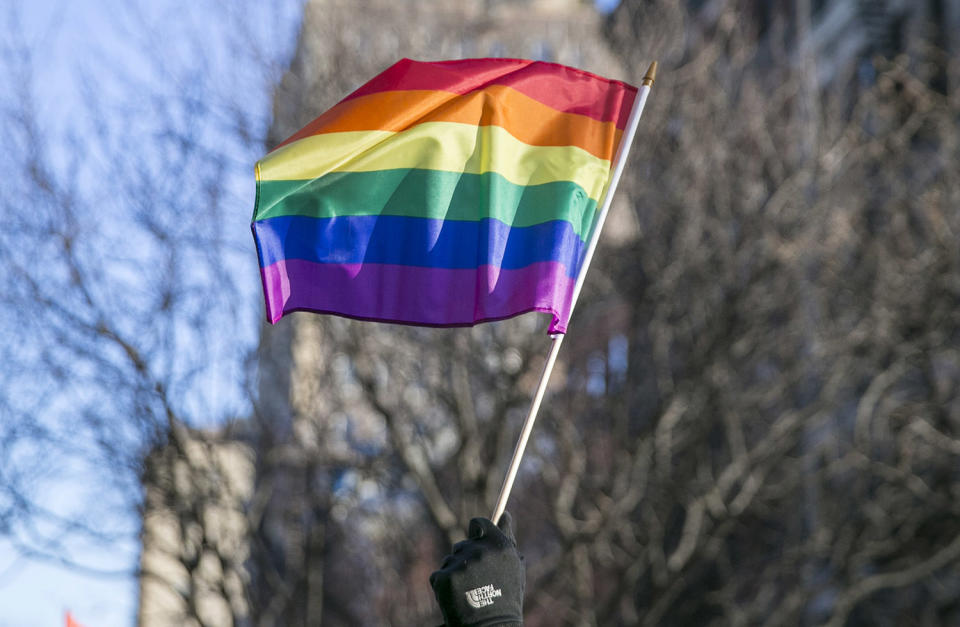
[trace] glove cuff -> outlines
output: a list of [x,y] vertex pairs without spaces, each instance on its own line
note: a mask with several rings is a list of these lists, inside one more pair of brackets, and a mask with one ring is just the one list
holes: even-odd
[[522,627],[522,620],[514,616],[508,616],[504,615],[485,619],[481,621],[467,625],[463,627]]

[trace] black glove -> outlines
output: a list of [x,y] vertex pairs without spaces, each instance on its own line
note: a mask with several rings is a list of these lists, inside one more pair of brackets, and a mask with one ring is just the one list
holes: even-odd
[[522,607],[525,581],[523,559],[519,553],[512,529],[510,514],[505,512],[496,526],[487,518],[474,518],[469,522],[468,539],[456,544],[452,554],[445,558],[439,570],[431,574],[430,581],[445,620],[446,627],[518,627],[522,625]]

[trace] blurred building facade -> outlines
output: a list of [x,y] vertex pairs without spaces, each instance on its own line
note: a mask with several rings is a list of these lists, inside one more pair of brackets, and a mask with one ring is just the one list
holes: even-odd
[[874,57],[895,58],[898,54],[924,52],[917,47],[936,47],[948,56],[957,54],[960,43],[960,4],[955,0],[931,0],[923,2],[908,0],[752,0],[752,10],[761,32],[776,40],[786,39],[797,54],[802,54],[815,63],[818,82],[821,87],[851,71],[858,71],[863,79],[869,80],[871,72],[865,65]]
[[[664,19],[665,40],[652,37],[661,57],[670,55],[685,47],[697,46],[703,30],[715,28],[719,19],[728,19],[733,10],[737,19],[752,24],[766,53],[756,60],[760,64],[772,68],[782,63],[784,52],[797,64],[807,63],[813,66],[816,83],[821,89],[831,85],[834,81],[871,80],[873,73],[869,62],[876,57],[893,58],[901,54],[926,54],[932,49],[940,52],[943,64],[960,53],[960,3],[953,0],[685,0],[692,19],[675,30]],[[658,0],[622,1],[619,19],[628,14],[634,19],[656,20],[666,13],[657,10]],[[650,44],[645,41],[636,41],[632,44],[642,49]]]
[[179,428],[173,441],[154,451],[145,459],[143,480],[145,493],[142,521],[137,625],[142,627],[242,625],[249,617],[246,563],[250,554],[249,535],[246,514],[253,495],[253,450],[233,434],[203,432]]
[[858,70],[863,80],[870,80],[872,72],[867,64],[875,56],[891,58],[903,53],[920,52],[918,46],[935,46],[948,56],[956,56],[960,50],[960,3],[955,0],[932,0],[925,2],[908,0],[802,0],[796,3],[802,11],[804,2],[810,14],[809,31],[801,45],[808,45],[810,52],[816,60],[817,77],[821,86],[827,84],[840,74],[852,67]]

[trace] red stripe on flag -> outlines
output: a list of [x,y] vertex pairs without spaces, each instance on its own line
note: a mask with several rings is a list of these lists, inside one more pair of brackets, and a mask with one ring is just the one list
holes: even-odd
[[464,94],[493,85],[508,86],[558,111],[583,115],[601,121],[616,123],[617,128],[624,129],[637,92],[636,88],[623,82],[609,79],[581,70],[553,63],[516,59],[487,59],[424,62],[402,59],[346,97],[344,101],[378,92],[412,90],[433,90]]

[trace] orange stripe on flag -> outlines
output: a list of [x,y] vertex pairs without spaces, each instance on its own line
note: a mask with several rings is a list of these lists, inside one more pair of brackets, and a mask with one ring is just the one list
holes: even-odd
[[463,95],[429,90],[380,92],[342,101],[281,143],[277,148],[303,138],[319,134],[356,131],[402,131],[418,124],[429,122],[453,122],[478,126],[499,126],[524,143],[535,146],[577,146],[602,159],[611,160],[622,131],[612,122],[603,122],[582,115],[560,112],[509,87],[495,85]]

